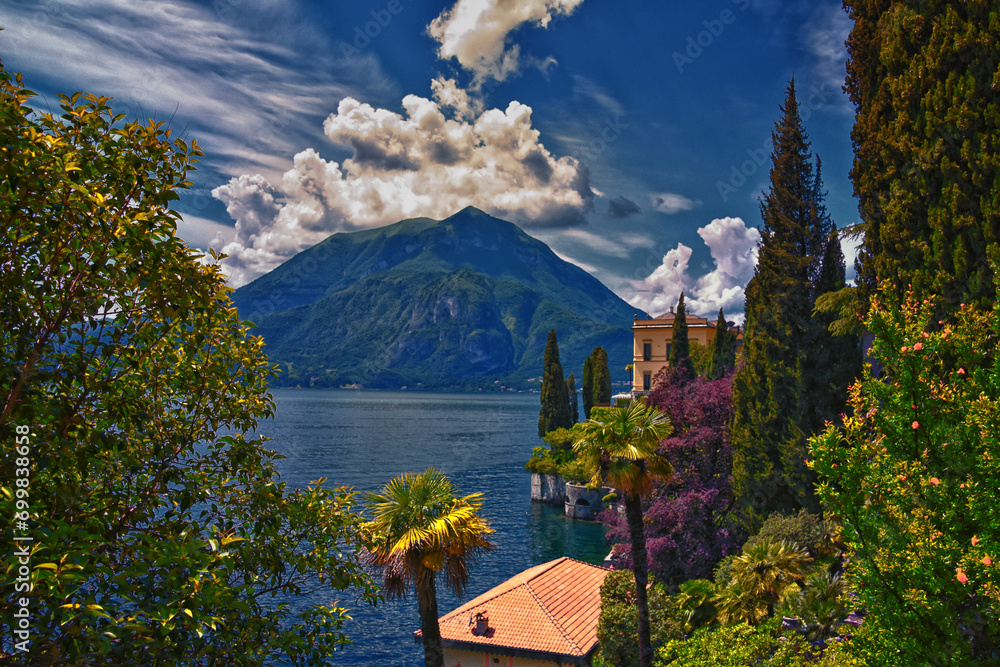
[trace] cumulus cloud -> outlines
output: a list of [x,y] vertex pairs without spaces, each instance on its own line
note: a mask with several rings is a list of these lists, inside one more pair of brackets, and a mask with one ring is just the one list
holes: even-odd
[[641,212],[640,207],[634,202],[623,196],[619,196],[609,201],[607,217],[611,219],[623,219],[631,217]]
[[[490,109],[469,120],[445,117],[441,103],[410,94],[403,99],[404,114],[377,108],[347,96],[324,122],[324,132],[331,141],[352,150],[352,156],[341,163],[326,160],[311,148],[298,153],[278,184],[257,175],[241,175],[213,191],[236,221],[237,237],[223,248],[233,284],[245,283],[334,232],[374,227],[417,216],[445,218],[470,204],[529,228],[561,228],[582,224],[594,204],[587,169],[571,157],[555,158],[542,144],[531,120],[532,108],[515,101],[504,110]],[[442,83],[439,98],[445,100],[450,87]],[[462,100],[448,98],[452,108]]]
[[689,274],[689,265],[692,249],[681,243],[665,255],[661,264],[646,278],[633,284],[633,295],[628,302],[653,314],[663,313],[676,304],[681,292],[685,293],[689,310],[703,316],[711,316],[721,307],[726,311],[727,317],[736,318],[743,311],[745,286],[753,276],[757,260],[757,246],[761,234],[754,228],[748,228],[740,218],[720,218],[699,229],[698,233],[708,248],[715,264],[715,269],[695,280]]
[[482,100],[472,96],[465,90],[459,87],[455,79],[446,79],[439,75],[431,82],[432,94],[433,99],[437,102],[440,108],[452,110],[457,118],[463,120],[470,120],[482,113],[484,107]]
[[679,194],[671,193],[659,193],[650,195],[650,201],[653,208],[668,215],[672,215],[680,212],[692,210],[701,205],[700,201],[692,200]]
[[[570,15],[583,0],[523,0],[516,2],[508,0],[460,0],[432,21],[427,31],[439,43],[438,56],[443,59],[456,58],[461,66],[474,73],[474,83],[481,84],[490,78],[501,82],[520,68],[520,49],[518,44],[509,44],[509,34],[527,22],[545,28],[557,15]],[[541,66],[548,67],[552,59],[540,61]]]

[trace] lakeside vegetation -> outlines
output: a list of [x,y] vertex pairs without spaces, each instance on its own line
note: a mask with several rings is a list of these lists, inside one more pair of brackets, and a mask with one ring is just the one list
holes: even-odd
[[[824,213],[820,161],[813,160],[791,83],[774,135],[770,189],[762,204],[764,227],[758,270],[748,289],[743,360],[730,372],[713,362],[704,378],[679,344],[646,403],[599,409],[595,365],[583,373],[585,418],[577,428],[556,351],[547,367],[539,429],[552,437],[537,466],[571,464],[622,491],[627,514],[604,516],[621,570],[605,581],[600,660],[604,665],[1000,665],[1000,576],[997,572],[1000,397],[1000,168],[997,126],[998,10],[986,2],[846,2],[854,20],[848,88],[857,107],[855,181],[862,207],[864,240],[857,288],[848,288],[835,224]],[[489,526],[477,518],[478,494],[457,499],[446,479],[427,473],[425,496],[404,480],[367,499],[371,522],[347,489],[286,489],[274,473],[274,454],[248,432],[274,411],[265,386],[274,369],[231,305],[223,277],[178,240],[172,202],[201,153],[156,123],[124,123],[101,97],[63,98],[61,117],[33,112],[21,80],[0,70],[0,113],[3,319],[0,437],[27,449],[6,448],[0,466],[0,509],[30,541],[31,664],[263,664],[274,659],[321,665],[348,640],[346,610],[329,604],[296,611],[273,597],[319,586],[336,593],[352,587],[374,604],[381,597],[364,560],[384,568],[385,594],[398,594],[415,583],[425,624],[437,617],[431,593],[437,572],[461,589],[470,555],[488,548]],[[22,583],[10,557],[0,578],[1,656],[19,654],[13,620]],[[470,549],[453,554],[424,519],[444,522]],[[858,341],[863,330],[875,339],[862,369]],[[428,632],[428,664],[440,664],[440,651]]]

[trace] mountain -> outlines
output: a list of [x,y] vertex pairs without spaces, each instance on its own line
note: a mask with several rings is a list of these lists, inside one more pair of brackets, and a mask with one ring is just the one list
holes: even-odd
[[557,257],[550,248],[514,225],[469,207],[442,221],[418,217],[377,229],[335,234],[232,294],[241,316],[255,323],[271,359],[283,369],[278,385],[328,386],[357,385],[372,388],[412,387],[468,389],[502,384],[523,388],[538,387],[548,330],[556,329],[565,373],[575,373],[579,383],[585,358],[597,344],[608,349],[614,380],[627,380],[626,364],[632,360],[631,320],[638,312],[582,269]]

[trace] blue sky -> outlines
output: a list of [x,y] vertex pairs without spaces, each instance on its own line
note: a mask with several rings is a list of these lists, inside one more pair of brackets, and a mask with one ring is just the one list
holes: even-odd
[[814,151],[822,157],[828,208],[840,228],[858,221],[850,180],[852,107],[842,91],[849,21],[838,0],[714,0],[703,2],[580,0],[337,0],[0,0],[0,56],[8,70],[23,72],[27,86],[40,93],[37,107],[57,109],[57,94],[80,90],[116,97],[115,108],[131,116],[168,121],[175,134],[197,139],[207,153],[179,207],[185,218],[179,232],[191,245],[227,251],[226,270],[235,286],[247,282],[331,233],[376,227],[414,216],[445,217],[470,204],[517,224],[599,278],[630,303],[654,313],[664,312],[684,289],[693,310],[704,315],[741,313],[744,286],[752,275],[760,216],[757,199],[768,184],[770,133],[793,75]]

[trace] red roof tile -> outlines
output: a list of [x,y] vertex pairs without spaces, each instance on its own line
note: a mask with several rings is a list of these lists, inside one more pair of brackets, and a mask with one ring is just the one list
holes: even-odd
[[[609,569],[564,557],[529,569],[463,605],[438,620],[443,639],[466,643],[583,657],[587,655],[597,643],[597,627],[600,610],[600,587]],[[483,612],[488,618],[488,630],[483,636],[472,633],[476,626],[475,615]]]

